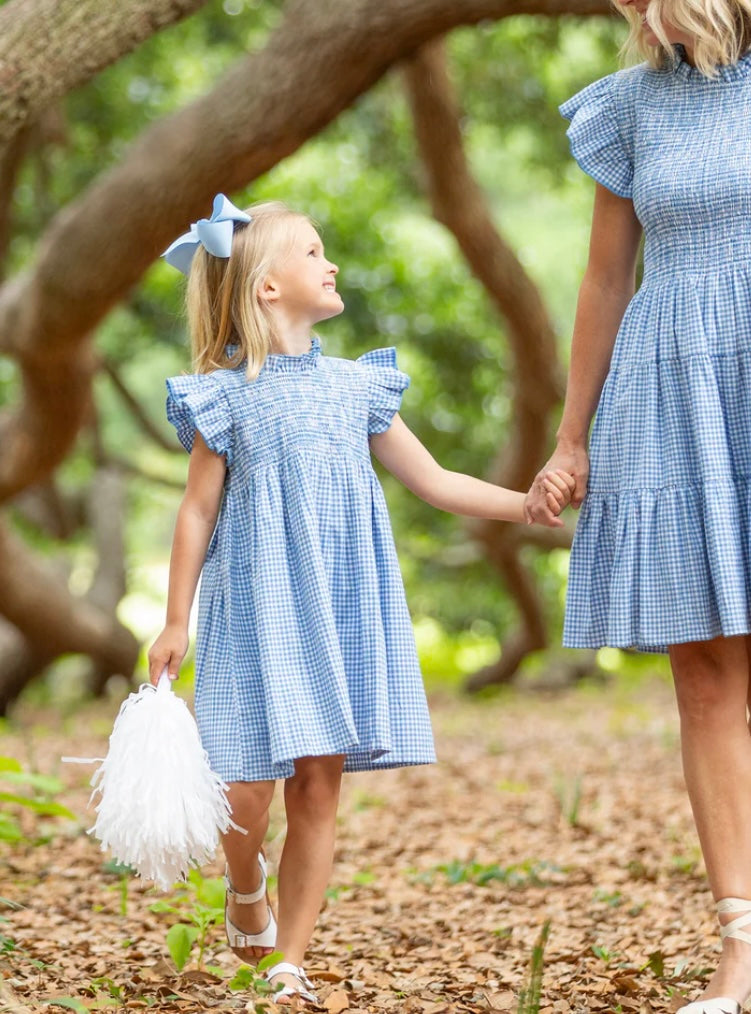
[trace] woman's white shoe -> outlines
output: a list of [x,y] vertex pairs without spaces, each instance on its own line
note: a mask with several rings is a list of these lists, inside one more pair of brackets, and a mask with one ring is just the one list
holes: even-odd
[[[741,940],[747,944],[751,944],[751,934],[742,927],[751,925],[751,901],[744,899],[731,897],[722,899],[716,905],[718,913],[742,913],[725,925],[721,925],[720,932],[721,939],[729,938]],[[742,1003],[733,998],[727,997],[714,997],[692,1002],[680,1008],[676,1014],[742,1014]]]
[[[255,934],[247,933],[234,925],[227,914],[227,905],[225,899],[225,926],[227,938],[230,948],[234,951],[255,948],[269,949],[273,951],[276,941],[277,927],[273,912],[268,906],[268,923],[264,930]],[[258,861],[262,876],[260,885],[254,892],[242,893],[235,890],[230,882],[228,868],[225,873],[226,899],[231,898],[236,904],[253,904],[266,896],[267,878],[267,868],[264,856],[259,852]]]

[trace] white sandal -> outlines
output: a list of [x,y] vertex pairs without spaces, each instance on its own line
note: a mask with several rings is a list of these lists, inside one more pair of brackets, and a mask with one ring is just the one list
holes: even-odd
[[[751,945],[751,934],[742,928],[751,924],[751,901],[738,898],[730,897],[719,900],[716,907],[718,913],[737,912],[743,913],[728,923],[720,926],[720,935],[723,940],[727,937],[740,940]],[[692,1002],[680,1008],[676,1014],[742,1014],[742,1004],[733,998],[725,997],[714,997]]]
[[301,984],[300,988],[295,986],[285,985],[279,990],[269,995],[269,999],[276,1003],[281,997],[298,997],[307,1002],[318,1005],[318,999],[312,991],[313,983],[309,980],[301,966],[296,966],[290,962],[282,961],[267,969],[264,974],[265,979],[269,982],[276,976],[280,974],[289,974],[295,977]]
[[[276,921],[272,909],[268,907],[269,920],[265,929],[257,934],[250,934],[236,927],[229,918],[227,910],[227,904],[225,899],[225,927],[227,938],[230,948],[234,951],[252,948],[274,949],[276,941],[277,929]],[[235,890],[232,885],[229,878],[229,868],[225,872],[226,898],[232,898],[237,904],[254,904],[266,895],[267,883],[267,867],[264,855],[259,852],[258,857],[259,866],[262,875],[261,884],[254,892],[242,893]]]

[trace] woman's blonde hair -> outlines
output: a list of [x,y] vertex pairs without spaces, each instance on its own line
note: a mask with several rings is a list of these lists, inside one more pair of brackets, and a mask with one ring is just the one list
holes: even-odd
[[622,5],[616,1],[615,5],[631,26],[623,51],[628,54],[636,54],[656,68],[671,65],[675,59],[674,46],[668,41],[663,25],[668,24],[694,39],[692,55],[694,65],[706,77],[716,77],[718,67],[734,64],[751,46],[751,0],[650,0],[646,12],[647,23],[659,41],[659,46],[646,43],[642,15],[630,5]]
[[292,210],[280,201],[257,203],[245,209],[252,222],[235,224],[230,258],[224,259],[210,255],[201,245],[197,248],[191,264],[186,295],[186,303],[194,372],[207,373],[220,368],[234,368],[245,360],[248,380],[256,377],[271,349],[275,333],[273,314],[268,303],[258,297],[259,290],[268,274],[290,254],[296,230],[301,222],[313,223],[303,214]]

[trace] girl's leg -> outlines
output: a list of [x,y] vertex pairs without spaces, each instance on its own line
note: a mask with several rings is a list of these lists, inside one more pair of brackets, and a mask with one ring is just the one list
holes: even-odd
[[[287,820],[287,833],[279,869],[277,950],[283,954],[284,960],[300,966],[318,918],[333,863],[336,820],[344,758],[338,755],[297,759],[295,763],[295,775],[285,781],[285,801]],[[289,975],[273,976],[273,981],[299,987],[299,982]]]
[[[749,691],[749,663],[751,638],[735,637],[671,646],[670,654],[681,723],[681,743],[684,774],[714,900],[728,897],[751,899],[751,739],[747,722],[746,707]],[[705,990],[704,997],[724,996],[734,998],[743,1003],[751,993],[751,946],[741,940],[725,938],[719,965]],[[737,913],[722,913],[719,920],[725,924],[737,917]]]
[[[228,876],[233,889],[240,893],[251,893],[260,887],[262,875],[258,859],[268,827],[269,817],[268,813],[274,790],[274,781],[258,782],[234,782],[229,785],[228,797],[232,810],[232,818],[237,825],[246,830],[247,834],[231,829],[221,837],[228,868]],[[261,898],[255,903],[239,904],[228,894],[227,903],[227,914],[232,923],[240,930],[250,934],[257,934],[265,929],[269,920],[269,906],[268,897]],[[254,947],[234,950],[243,961],[254,963],[273,949]]]

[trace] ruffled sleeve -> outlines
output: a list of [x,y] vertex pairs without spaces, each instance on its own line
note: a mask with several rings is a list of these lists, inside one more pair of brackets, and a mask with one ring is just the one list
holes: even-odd
[[559,107],[562,116],[571,121],[567,133],[572,153],[578,164],[588,175],[620,197],[628,198],[632,196],[633,167],[632,142],[627,118],[619,108],[620,90],[629,83],[630,77],[626,72],[619,72],[594,82]]
[[410,385],[410,378],[397,368],[396,350],[392,347],[372,350],[358,358],[356,362],[366,368],[369,382],[368,431],[369,435],[381,433],[387,430],[391,424],[394,414],[400,410],[403,391]]
[[166,381],[168,394],[167,401],[167,418],[175,426],[179,440],[189,453],[192,449],[197,429],[209,448],[216,453],[227,457],[228,466],[231,462],[232,415],[227,397],[221,384],[209,374],[194,374],[170,378]]

